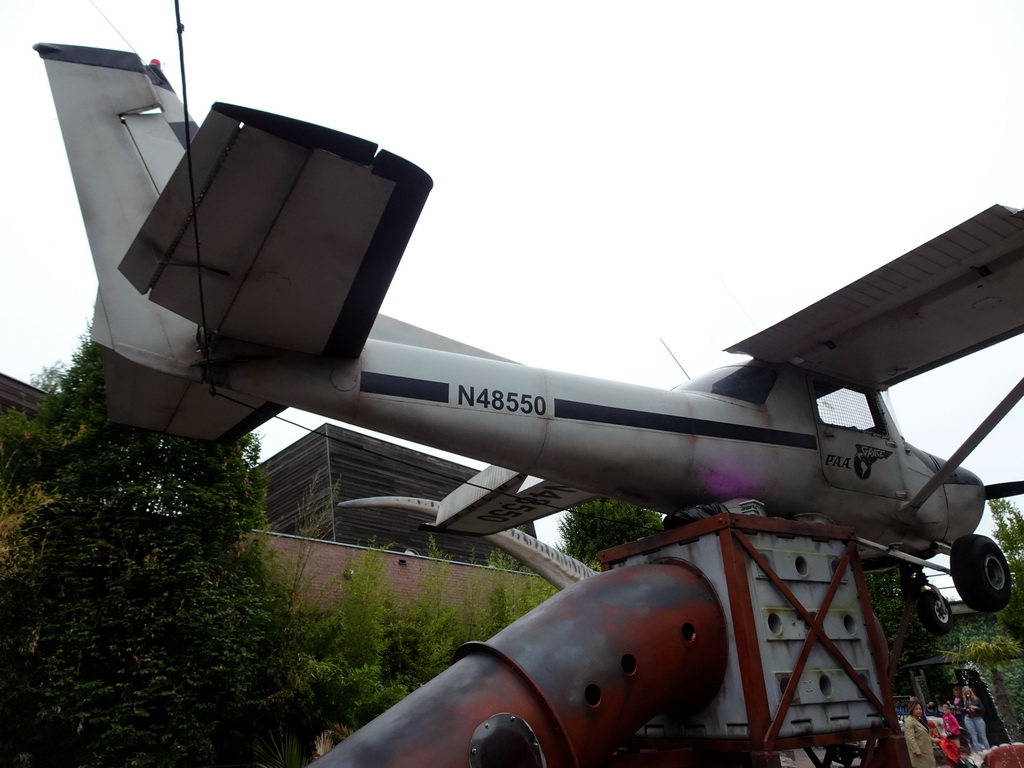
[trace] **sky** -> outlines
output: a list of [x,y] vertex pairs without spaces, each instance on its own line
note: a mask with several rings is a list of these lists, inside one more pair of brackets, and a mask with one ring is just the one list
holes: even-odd
[[[366,138],[424,168],[436,184],[383,307],[384,313],[523,363],[669,389],[684,378],[663,343],[691,374],[731,361],[722,349],[787,316],[996,203],[1024,208],[1024,101],[1017,96],[1024,69],[1024,5],[1016,2],[708,3],[674,2],[456,2],[266,3],[259,0],[181,0],[189,110],[200,121],[216,100],[284,114]],[[0,372],[24,380],[57,361],[68,361],[91,315],[96,283],[42,63],[30,47],[39,41],[136,50],[144,59],[159,58],[176,88],[181,84],[173,2],[129,0],[6,0],[0,4],[0,65],[5,73],[4,182],[0,190]],[[1024,339],[1015,339],[895,387],[891,399],[906,438],[932,453],[947,457],[1024,374]],[[965,463],[989,483],[1024,478],[1024,406],[1017,407]],[[268,456],[302,436],[300,428],[278,422],[260,430]],[[323,418],[289,411],[288,417],[314,428]]]

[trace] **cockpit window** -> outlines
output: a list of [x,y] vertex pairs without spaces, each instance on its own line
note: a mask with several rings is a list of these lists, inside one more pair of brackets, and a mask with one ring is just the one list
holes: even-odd
[[880,410],[877,404],[876,396],[849,389],[827,381],[815,380],[814,387],[817,413],[821,422],[827,425],[856,429],[884,436],[887,432]]
[[771,369],[754,366],[740,366],[718,369],[685,383],[676,388],[682,390],[704,392],[760,405],[765,403],[777,378],[777,372]]

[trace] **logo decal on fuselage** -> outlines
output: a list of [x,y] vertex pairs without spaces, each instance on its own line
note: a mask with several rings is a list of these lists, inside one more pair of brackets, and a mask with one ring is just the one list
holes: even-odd
[[[857,444],[856,446],[857,452],[852,461],[852,467],[859,479],[866,480],[870,475],[871,467],[876,461],[887,459],[894,452]],[[825,460],[825,465],[842,469],[851,469],[851,457],[828,453]]]
[[876,461],[887,459],[893,452],[872,447],[856,444],[857,452],[854,461],[854,471],[860,479],[865,480],[869,477],[871,471],[871,467]]

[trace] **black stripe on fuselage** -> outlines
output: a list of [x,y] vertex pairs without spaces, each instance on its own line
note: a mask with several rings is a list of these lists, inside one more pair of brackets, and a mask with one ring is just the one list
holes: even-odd
[[[561,419],[585,421],[698,436],[754,442],[817,450],[817,441],[814,435],[663,414],[565,400],[556,398],[554,416]],[[364,371],[361,376],[361,390],[365,393],[444,403],[448,403],[450,394],[448,383]]]
[[699,436],[763,443],[809,449],[817,449],[817,441],[814,435],[772,429],[612,407],[559,399],[555,398],[555,418],[593,422]]
[[361,376],[361,390],[366,393],[445,403],[449,402],[449,384],[445,382],[438,382],[364,371]]

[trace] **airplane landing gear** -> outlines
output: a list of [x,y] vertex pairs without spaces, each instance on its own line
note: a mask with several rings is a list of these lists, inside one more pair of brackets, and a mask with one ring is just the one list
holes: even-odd
[[917,612],[922,625],[932,634],[939,636],[949,633],[953,626],[953,616],[948,602],[934,586],[929,584],[924,588],[917,600]]
[[996,543],[989,538],[978,534],[969,534],[959,538],[953,543],[950,554],[950,571],[956,589],[968,607],[980,612],[996,612],[1005,607],[1010,600],[1011,576],[1005,557]]
[[900,566],[901,588],[906,604],[905,620],[909,618],[910,606],[916,603],[918,617],[923,627],[932,634],[939,636],[947,634],[953,627],[953,616],[947,601],[935,587],[928,583],[923,571],[920,567],[904,564]]

